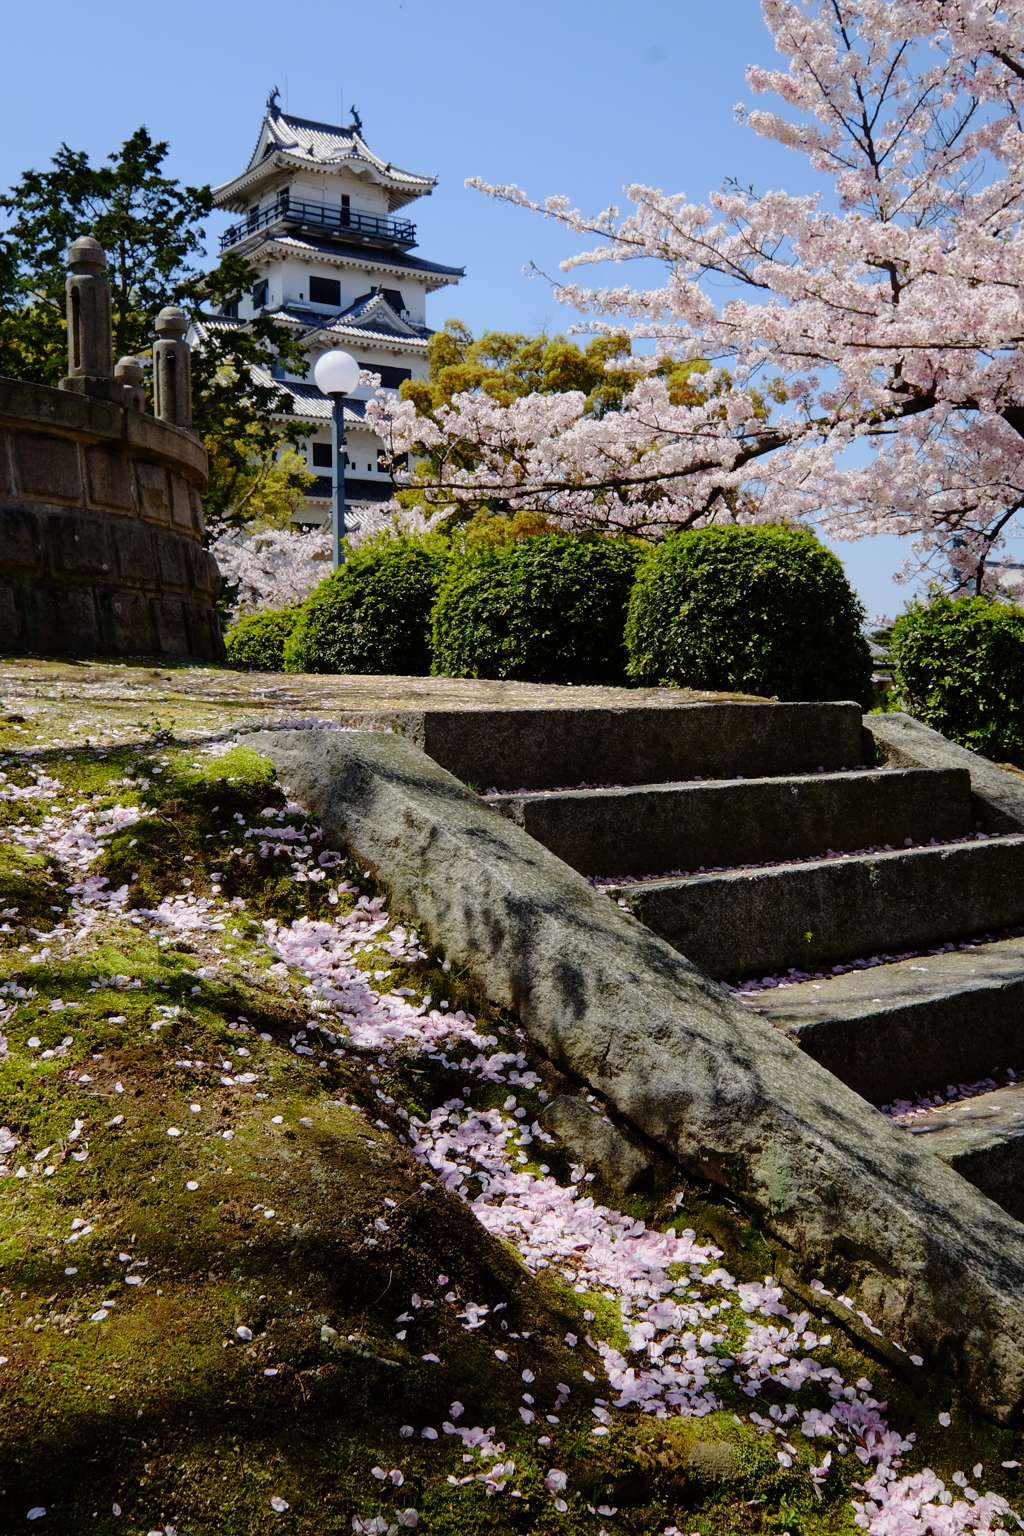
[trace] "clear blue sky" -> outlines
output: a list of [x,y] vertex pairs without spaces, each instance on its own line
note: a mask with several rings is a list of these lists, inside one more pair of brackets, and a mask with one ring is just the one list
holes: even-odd
[[[0,138],[0,186],[10,185],[26,167],[42,169],[62,140],[101,159],[143,122],[154,136],[170,142],[169,170],[187,183],[219,183],[238,173],[250,157],[269,89],[278,84],[288,111],[337,123],[355,101],[373,150],[400,165],[440,177],[435,193],[409,210],[419,226],[419,254],[468,268],[465,282],[431,300],[431,324],[456,314],[474,329],[564,329],[573,317],[552,300],[549,285],[522,272],[532,262],[549,273],[577,247],[548,220],[495,203],[462,185],[468,176],[519,184],[535,197],[562,192],[587,210],[623,201],[622,186],[634,180],[701,199],[728,176],[763,190],[811,191],[815,184],[801,156],[764,142],[732,120],[734,103],[754,100],[743,75],[748,62],[778,63],[757,0],[524,0],[499,6],[491,0],[378,0],[281,5],[265,0],[106,1],[102,6],[53,0],[4,8],[6,131]],[[874,539],[838,549],[871,615],[899,610],[906,594],[889,579],[903,555],[897,539]],[[217,215],[208,225],[211,236],[227,221]]]

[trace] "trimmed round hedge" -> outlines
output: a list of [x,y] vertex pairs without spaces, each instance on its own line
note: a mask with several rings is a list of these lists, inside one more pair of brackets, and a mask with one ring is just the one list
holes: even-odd
[[226,660],[232,665],[252,671],[281,672],[284,665],[284,648],[299,618],[300,606],[283,610],[259,612],[243,617],[226,632],[224,639]]
[[630,679],[643,685],[673,684],[700,689],[746,692],[782,700],[870,700],[870,651],[860,628],[865,614],[847,579],[840,561],[807,530],[773,525],[716,527],[672,534],[652,550],[639,569],[626,624]]
[[319,585],[302,606],[297,623],[284,649],[285,672],[414,675],[430,674],[430,612],[448,555],[447,543],[437,538],[382,534],[351,553],[346,563]]
[[626,657],[623,635],[625,616],[639,556],[639,546],[618,538],[547,533],[511,540],[491,548],[470,549],[452,558],[433,611],[433,672],[438,675],[550,683],[624,684]]
[[937,598],[926,605],[914,602],[895,622],[889,640],[896,700],[909,713],[966,748],[992,758],[1024,766],[1024,615],[1018,607],[981,597]]

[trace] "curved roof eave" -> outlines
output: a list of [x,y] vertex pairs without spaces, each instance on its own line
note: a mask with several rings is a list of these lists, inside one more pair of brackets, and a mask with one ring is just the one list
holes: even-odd
[[392,211],[405,206],[417,198],[431,193],[436,184],[436,178],[418,176],[382,166],[374,157],[350,156],[329,160],[319,160],[281,150],[276,150],[232,180],[212,190],[214,206],[241,211],[257,188],[274,179],[284,170],[333,175],[344,168],[361,179],[377,183],[389,191],[389,206]]
[[428,289],[436,289],[455,283],[465,276],[465,268],[450,267],[413,257],[394,258],[377,248],[347,248],[339,244],[301,239],[288,235],[267,237],[264,231],[258,231],[232,249],[251,259],[258,249],[262,256],[271,255],[281,259],[312,255],[328,264],[389,272],[398,277],[415,276],[423,280]]

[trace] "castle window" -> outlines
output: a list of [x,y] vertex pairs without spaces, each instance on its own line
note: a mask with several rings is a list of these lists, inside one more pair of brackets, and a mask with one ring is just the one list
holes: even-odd
[[312,442],[312,463],[314,467],[332,467],[333,461],[332,447],[331,443]]
[[311,302],[340,308],[340,279],[330,279],[309,275],[309,298]]
[[398,389],[403,381],[412,377],[410,369],[376,363],[361,362],[360,366],[368,371],[379,375],[381,387],[387,389]]
[[265,279],[257,283],[254,287],[252,293],[252,301],[254,309],[259,309],[265,306],[268,300],[268,280]]

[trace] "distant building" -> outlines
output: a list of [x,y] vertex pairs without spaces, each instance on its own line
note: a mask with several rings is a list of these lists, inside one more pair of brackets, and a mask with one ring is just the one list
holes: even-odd
[[[253,154],[243,174],[214,190],[214,204],[243,216],[221,235],[220,252],[235,251],[250,263],[255,273],[252,293],[229,313],[203,317],[194,327],[194,340],[201,345],[203,332],[217,326],[240,325],[262,313],[291,328],[308,352],[310,367],[306,382],[275,369],[274,378],[292,395],[295,419],[308,423],[307,463],[317,477],[296,520],[313,526],[329,520],[334,471],[330,430],[331,404],[312,383],[312,368],[322,352],[338,347],[352,353],[363,367],[380,375],[382,387],[397,390],[404,379],[427,377],[426,296],[459,280],[465,269],[432,263],[408,253],[416,247],[416,226],[396,213],[433,190],[437,179],[402,170],[372,153],[362,138],[362,124],[354,108],[351,124],[341,128],[282,113],[272,92]],[[382,444],[364,425],[365,402],[372,390],[362,387],[346,402],[346,496],[357,517],[394,494],[390,470],[381,465]]]

